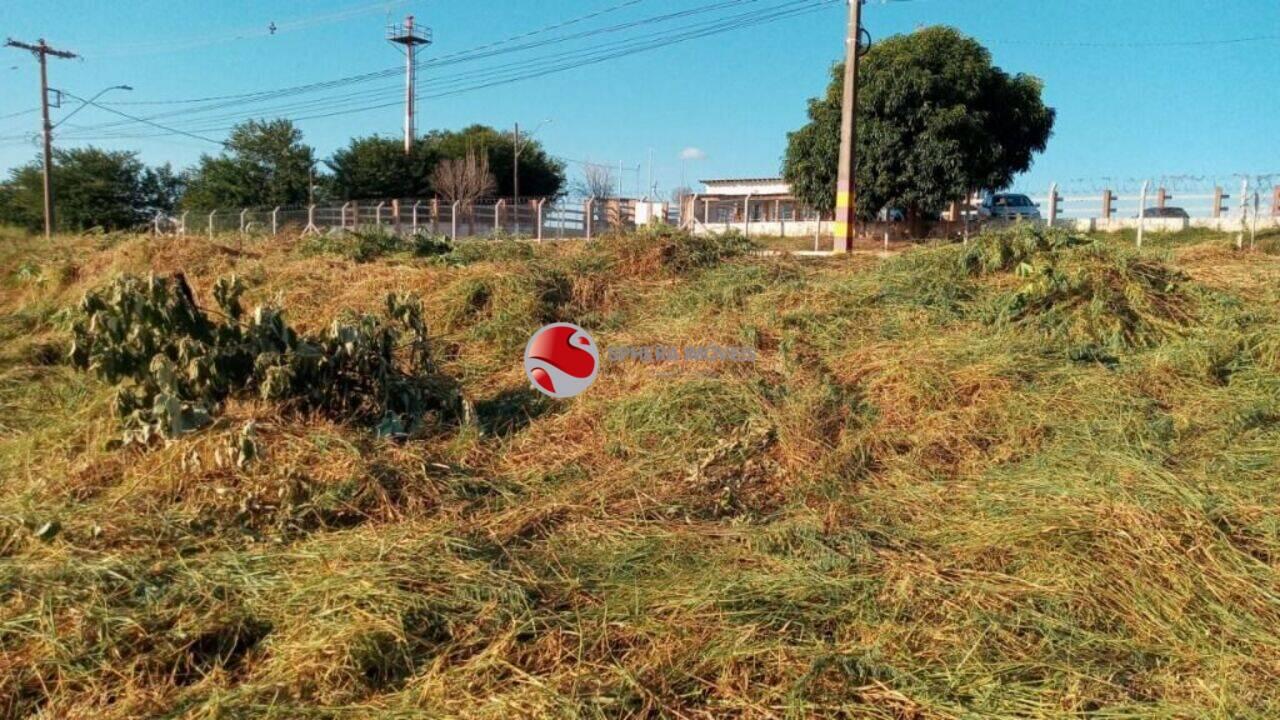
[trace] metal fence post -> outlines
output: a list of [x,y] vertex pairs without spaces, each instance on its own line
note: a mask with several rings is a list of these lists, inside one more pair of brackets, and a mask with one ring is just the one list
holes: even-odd
[[217,211],[216,209],[209,213],[208,218],[208,234],[210,239],[212,240],[214,236],[214,218]]
[[375,225],[380,227],[382,224],[382,211],[386,201],[380,201],[375,207]]
[[1237,249],[1243,249],[1243,243],[1244,233],[1247,228],[1248,222],[1248,190],[1249,182],[1246,176],[1241,182],[1241,197],[1240,201],[1241,219],[1240,231],[1237,236],[1237,241],[1236,243]]
[[277,206],[272,210],[271,221],[271,232],[273,236],[278,234],[278,216],[280,208],[281,207]]
[[411,232],[416,233],[418,229],[419,219],[419,209],[421,202],[419,201],[415,201],[411,210]]
[[240,233],[245,233],[246,227],[246,218],[248,210],[247,208],[243,208],[239,215]]
[[1259,189],[1255,188],[1253,196],[1253,215],[1250,232],[1250,249],[1256,248],[1256,236],[1257,232],[1258,218],[1260,211],[1260,196]]
[[180,217],[180,235],[185,236],[187,232],[187,218],[190,211],[184,211]]
[[750,238],[750,225],[751,221],[750,210],[750,205],[752,194],[748,193],[744,200],[744,236]]
[[1221,186],[1215,186],[1214,191],[1213,206],[1211,212],[1211,217],[1215,219],[1219,219],[1223,210],[1222,203],[1224,198],[1223,189]]
[[391,201],[392,219],[392,225],[396,232],[399,232],[401,223],[400,220],[400,203],[398,199],[394,199]]
[[1056,182],[1051,183],[1048,200],[1049,204],[1048,213],[1048,227],[1052,228],[1055,224],[1057,220],[1058,210],[1058,186]]
[[1144,181],[1141,190],[1138,217],[1137,240],[1137,247],[1141,248],[1143,243],[1145,224],[1145,209],[1150,185],[1150,181]]
[[499,199],[494,207],[494,229],[495,235],[501,228],[501,218],[505,208],[505,200]]
[[451,239],[456,242],[457,240],[457,222],[458,212],[461,202],[456,200],[451,207]]
[[153,234],[158,237],[160,234],[160,228],[161,214],[157,212],[153,220]]
[[540,244],[543,240],[543,229],[544,207],[547,198],[542,198],[537,201],[536,208],[536,220],[537,224],[536,237]]
[[592,240],[593,220],[594,198],[588,198],[584,204],[584,213],[585,235],[587,240]]
[[439,202],[438,198],[433,198],[431,202],[431,210],[432,232],[434,234],[438,234],[439,212]]
[[1104,189],[1102,197],[1102,215],[1103,219],[1110,221],[1112,215],[1113,195],[1111,189]]
[[315,223],[315,213],[316,205],[312,204],[308,206],[308,219],[306,228],[304,228],[303,234],[306,235],[313,232],[318,234],[319,230]]
[[343,229],[345,229],[347,225],[347,213],[348,203],[344,203],[340,209],[340,222]]

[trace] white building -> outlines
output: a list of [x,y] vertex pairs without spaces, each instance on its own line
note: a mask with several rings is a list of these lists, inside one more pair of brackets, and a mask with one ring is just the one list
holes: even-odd
[[[696,232],[723,232],[727,230],[737,230],[745,233],[780,237],[814,235],[819,223],[825,226],[831,218],[808,209],[792,195],[791,187],[784,179],[776,177],[732,178],[700,180],[706,190],[685,197],[681,214],[686,224]],[[822,227],[823,233],[830,228]]]

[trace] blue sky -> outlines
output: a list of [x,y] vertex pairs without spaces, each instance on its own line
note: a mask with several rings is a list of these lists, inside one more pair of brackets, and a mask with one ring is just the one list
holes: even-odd
[[[1052,181],[1088,183],[1096,179],[1192,175],[1227,180],[1232,174],[1280,172],[1279,40],[1198,45],[1190,43],[1280,34],[1280,3],[1275,0],[891,0],[873,0],[865,9],[865,25],[876,39],[928,24],[950,24],[986,43],[1000,67],[1041,77],[1059,120],[1048,150],[1018,185],[1035,189]],[[174,100],[268,90],[391,68],[402,60],[383,39],[385,22],[412,12],[435,33],[428,61],[619,4],[626,6],[537,39],[705,5],[713,0],[416,0],[376,3],[366,0],[180,2],[173,0],[0,0],[0,34],[30,42],[43,35],[51,44],[80,53],[83,60],[50,60],[50,84],[86,97],[109,85],[132,84],[134,92],[112,92],[103,102]],[[805,122],[805,99],[823,91],[831,62],[841,57],[845,6],[837,2],[777,23],[725,33],[522,82],[419,102],[419,130],[471,124],[542,126],[536,135],[555,155],[625,167],[624,186],[629,194],[647,185],[649,153],[660,192],[688,179],[777,174],[787,132]],[[37,65],[27,53],[0,47],[0,170],[35,158],[37,146],[11,136],[39,130],[37,113],[6,117],[38,105]],[[399,106],[300,122],[308,140],[325,156],[354,135],[401,133]],[[145,160],[185,166],[217,147],[189,137],[171,136],[98,139],[92,144],[140,151]],[[564,47],[554,46],[468,64],[421,71],[421,80],[438,82],[478,68],[517,68]],[[59,145],[75,145],[73,125],[92,126],[120,119],[89,107],[60,129]],[[385,91],[392,102],[400,78],[390,77],[340,91]],[[185,106],[118,105],[122,111],[145,116]],[[214,127],[195,116],[175,116],[169,123],[184,128]],[[721,14],[779,5],[784,0],[755,0]],[[215,115],[255,112],[257,106],[232,104]],[[143,135],[159,131],[133,126],[126,134]],[[670,30],[678,22],[643,29]]]

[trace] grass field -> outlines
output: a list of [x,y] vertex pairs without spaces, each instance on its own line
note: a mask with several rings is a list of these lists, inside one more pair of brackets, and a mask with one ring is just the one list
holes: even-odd
[[[1124,240],[1020,232],[882,257],[799,259],[738,254],[739,247],[653,236],[535,247],[510,242],[468,246],[429,260],[400,251],[349,254],[313,243],[130,237],[0,237],[0,718],[174,718],[1272,718],[1280,716],[1280,237],[1239,253],[1226,235],[1151,236],[1140,254]],[[396,442],[328,416],[299,414],[241,392],[220,408],[214,427],[151,448],[121,447],[110,386],[65,360],[79,297],[119,274],[181,271],[205,304],[218,277],[235,273],[247,284],[246,304],[277,303],[300,329],[322,328],[348,310],[377,310],[389,290],[420,294],[438,355],[474,405],[475,420]],[[570,401],[548,401],[531,390],[519,363],[529,334],[555,319],[585,325],[601,345],[754,345],[758,363],[606,364],[592,389]],[[262,457],[243,466],[218,461],[252,419]]]

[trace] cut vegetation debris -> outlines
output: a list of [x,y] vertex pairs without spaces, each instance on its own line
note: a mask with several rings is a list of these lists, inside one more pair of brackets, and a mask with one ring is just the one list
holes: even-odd
[[[744,237],[693,238],[670,231],[563,244],[472,243],[366,234],[223,244],[197,238],[4,236],[0,261],[0,717],[370,718],[651,717],[710,718],[1275,718],[1280,712],[1280,259],[1265,237],[1256,251],[1235,251],[1230,235],[1159,236],[1141,252],[1114,240],[1024,228],[958,245],[919,247],[885,259],[760,257]],[[550,401],[529,388],[520,363],[528,336],[545,322],[579,322],[601,345],[754,346],[757,363],[606,363],[592,389],[571,401]],[[121,415],[136,441],[121,446]]]

